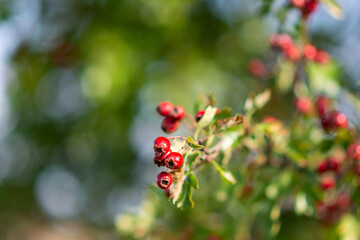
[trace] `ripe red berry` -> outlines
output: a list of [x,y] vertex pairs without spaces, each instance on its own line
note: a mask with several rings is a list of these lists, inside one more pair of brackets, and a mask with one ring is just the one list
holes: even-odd
[[303,8],[305,4],[305,0],[291,0],[291,4],[295,7],[299,8]]
[[336,184],[336,182],[334,178],[329,176],[325,176],[320,179],[320,187],[324,190],[326,190],[334,188]]
[[347,154],[349,158],[356,160],[360,160],[360,143],[354,143],[350,144],[350,145],[347,150]]
[[166,167],[172,169],[176,169],[180,168],[183,164],[183,157],[180,153],[176,152],[171,152],[173,153],[168,154],[166,158],[165,159],[165,163]]
[[167,154],[161,155],[160,156],[155,153],[155,155],[153,159],[155,165],[159,166],[157,167],[165,166],[165,158],[172,152],[170,148],[169,152],[165,153]]
[[315,57],[315,61],[322,64],[326,64],[330,62],[331,58],[329,54],[325,51],[321,50],[319,50],[316,55]]
[[204,115],[205,111],[206,110],[201,110],[197,112],[195,116],[196,121],[199,122],[203,115]]
[[162,171],[164,172],[160,172],[157,176],[156,182],[159,187],[159,188],[164,189],[166,189],[170,187],[172,183],[172,180],[173,182],[171,175],[169,173]]
[[327,131],[333,129],[333,124],[331,116],[329,114],[325,114],[320,117],[320,122],[323,129]]
[[174,107],[174,105],[172,103],[165,101],[161,102],[160,102],[157,107],[157,111],[160,115],[164,116],[168,116],[171,111],[173,111]]
[[310,44],[306,44],[304,47],[303,53],[305,58],[308,60],[314,60],[316,57],[318,52],[315,46],[314,46]]
[[175,119],[174,119],[171,117],[165,117],[162,122],[161,127],[162,130],[166,133],[172,133],[176,131],[179,127],[179,120]]
[[331,113],[331,115],[332,125],[336,128],[346,128],[348,125],[348,120],[345,114],[344,114],[340,112],[335,111]]
[[300,60],[301,56],[301,52],[299,48],[297,46],[293,45],[292,45],[286,49],[284,49],[284,53],[286,57],[292,61],[296,62]]
[[304,18],[306,18],[317,9],[318,5],[318,0],[306,0],[306,1],[303,7],[302,8],[302,14]]
[[320,116],[321,116],[325,115],[329,110],[330,105],[331,107],[331,100],[325,96],[321,95],[317,97],[316,101],[316,105],[317,111],[319,115]]
[[328,159],[323,160],[318,164],[317,171],[320,175],[321,174],[325,172],[330,171],[337,172],[339,168],[339,164],[336,160],[332,158],[328,158]]
[[313,104],[310,98],[304,96],[302,97],[298,97],[300,98],[296,99],[295,106],[296,104],[296,109],[301,113],[305,115],[308,115],[312,113],[313,109]]
[[270,44],[275,47],[280,49],[283,50],[287,49],[293,45],[293,41],[291,37],[289,35],[285,34],[274,34],[270,36]]
[[262,79],[266,77],[267,72],[266,68],[264,64],[261,60],[257,59],[252,59],[249,63],[248,68],[251,74],[255,77],[259,79]]
[[171,144],[169,140],[165,137],[159,137],[155,139],[153,149],[154,147],[155,156],[160,157],[161,157],[167,154],[170,150]]
[[184,118],[185,116],[185,110],[182,106],[178,105],[180,106],[176,106],[169,114],[169,116],[173,118],[173,119],[180,120]]

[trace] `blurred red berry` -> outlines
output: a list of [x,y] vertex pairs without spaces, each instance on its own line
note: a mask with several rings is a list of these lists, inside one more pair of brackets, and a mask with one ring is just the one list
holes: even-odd
[[167,188],[163,190],[165,195],[168,197],[170,197],[170,192],[171,194],[170,188]]
[[168,154],[166,158],[165,159],[165,164],[167,168],[173,169],[177,169],[181,167],[182,167],[183,163],[183,157],[180,153],[176,152],[171,152],[173,153]]
[[289,48],[293,45],[293,41],[291,37],[289,35],[285,34],[274,34],[270,36],[270,44],[275,47],[279,48],[282,50],[288,49]]
[[169,140],[165,137],[159,137],[155,139],[153,147],[155,154],[155,156],[160,157],[166,155],[170,150],[171,144]]
[[249,63],[248,67],[251,74],[255,77],[259,79],[262,79],[266,77],[267,71],[265,66],[261,60],[257,59],[252,59]]
[[157,107],[157,111],[160,115],[164,116],[168,116],[171,111],[173,111],[174,107],[174,105],[172,103],[165,101],[161,102],[160,102]]
[[303,96],[301,97],[300,97],[295,101],[296,109],[301,113],[305,115],[308,115],[312,113],[313,111],[313,104],[311,99],[307,97]]
[[172,178],[169,173],[165,172],[160,172],[157,176],[156,182],[159,188],[164,189],[166,189],[170,187],[172,183]]
[[285,49],[284,48],[284,53],[286,57],[292,61],[296,62],[300,60],[301,56],[301,52],[299,48],[297,46],[293,45],[291,45],[291,46]]
[[197,112],[195,116],[195,119],[198,123],[204,114],[206,112],[204,111],[206,110],[201,110]]
[[332,125],[336,128],[346,128],[348,125],[348,120],[345,114],[344,114],[340,112],[335,111],[331,113],[331,115]]
[[179,105],[180,106],[176,106],[169,114],[170,117],[174,119],[179,120],[183,119],[185,116],[185,112],[186,114],[184,107],[183,107]]
[[176,131],[179,127],[179,120],[175,119],[174,119],[171,117],[165,117],[162,122],[161,127],[162,130],[166,133],[172,133]]
[[295,7],[299,8],[303,8],[305,4],[305,0],[290,0],[292,5]]
[[321,50],[319,50],[316,55],[315,57],[315,61],[322,64],[326,64],[330,62],[331,58],[329,54],[325,51]]
[[306,44],[304,47],[303,53],[305,58],[308,60],[314,60],[316,58],[317,54],[318,51],[317,51],[316,47],[310,44]]
[[336,160],[332,158],[328,158],[328,159],[323,160],[318,164],[317,171],[320,175],[321,174],[325,172],[330,171],[337,172],[339,168],[339,164]]
[[301,10],[302,10],[302,14],[304,18],[306,18],[317,9],[318,5],[318,0],[306,0],[304,5]]
[[320,183],[320,187],[324,190],[326,190],[334,188],[336,184],[336,182],[334,178],[330,176],[325,176],[321,178],[319,182]]
[[323,129],[327,131],[333,129],[333,122],[331,116],[329,114],[325,114],[320,116],[320,122]]
[[325,96],[321,95],[317,97],[316,102],[316,106],[317,112],[319,116],[322,116],[329,112],[329,109],[331,105],[331,100]]
[[347,150],[347,154],[350,159],[359,160],[360,160],[360,143],[354,143],[350,144],[350,145]]

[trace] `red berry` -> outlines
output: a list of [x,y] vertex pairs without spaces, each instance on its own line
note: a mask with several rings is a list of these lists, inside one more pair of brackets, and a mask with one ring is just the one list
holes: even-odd
[[197,112],[195,116],[196,121],[199,122],[203,116],[205,112],[205,110],[201,110]]
[[172,152],[170,148],[169,152],[166,153],[166,154],[159,156],[155,153],[155,155],[153,159],[155,165],[159,166],[157,167],[164,166],[165,166],[165,159],[169,154],[170,153]]
[[267,70],[264,64],[261,60],[257,59],[252,59],[249,63],[248,68],[251,74],[255,77],[259,79],[261,79],[265,78]]
[[172,133],[176,131],[179,127],[179,121],[170,117],[165,117],[163,121],[162,122],[161,126],[162,130],[166,133]]
[[313,109],[313,104],[310,98],[304,96],[299,98],[295,100],[297,101],[295,102],[297,110],[301,113],[305,115],[308,115],[312,113]]
[[157,107],[157,111],[160,115],[164,116],[168,116],[171,111],[173,111],[174,107],[174,105],[172,103],[165,101],[161,102],[160,102]]
[[165,137],[159,137],[155,139],[153,149],[154,147],[155,156],[160,157],[161,157],[167,154],[170,150],[171,144],[169,140]]
[[170,192],[171,194],[170,188],[166,188],[168,189],[164,189],[164,194],[168,197],[170,197]]
[[320,179],[320,187],[324,190],[326,190],[334,188],[336,184],[336,182],[334,178],[329,176],[325,176]]
[[346,128],[348,125],[348,120],[345,114],[344,114],[340,112],[334,111],[331,115],[332,125],[336,128]]
[[180,168],[183,164],[183,157],[180,153],[176,152],[171,152],[173,153],[168,154],[166,158],[165,159],[165,163],[166,167],[172,169],[176,169]]
[[285,34],[274,34],[270,36],[270,44],[275,47],[279,48],[283,50],[287,49],[291,46],[293,45],[293,41],[291,37],[289,35]]
[[349,195],[343,193],[338,196],[337,203],[338,207],[342,210],[347,209],[350,205],[351,203],[351,199]]
[[350,145],[347,150],[347,154],[349,158],[357,160],[360,160],[360,143],[354,143],[350,144]]
[[295,7],[299,8],[303,8],[305,4],[305,0],[291,0],[291,4]]
[[319,115],[320,116],[325,115],[329,110],[330,105],[331,107],[331,100],[325,96],[321,95],[317,97],[316,101],[316,105],[317,111]]
[[320,174],[325,173],[323,172],[330,171],[337,172],[339,168],[339,164],[336,160],[332,158],[328,158],[328,159],[323,160],[318,164],[317,171]]
[[169,173],[162,171],[164,172],[160,172],[157,176],[157,177],[156,181],[158,186],[162,189],[166,189],[170,187],[172,183],[172,180],[173,182],[171,175]]
[[301,53],[300,49],[296,46],[295,45],[291,45],[291,46],[285,49],[284,48],[284,53],[286,57],[292,61],[297,62],[301,57]]
[[317,9],[318,4],[318,0],[307,0],[305,3],[305,4],[302,9],[302,14],[304,18],[306,18],[313,12]]
[[322,64],[326,64],[330,62],[331,58],[329,54],[325,51],[321,50],[319,50],[316,55],[315,60],[317,62]]
[[333,124],[331,116],[327,114],[325,114],[320,117],[320,119],[321,125],[323,129],[327,131],[333,129]]
[[314,46],[310,44],[306,44],[304,47],[303,53],[305,58],[308,60],[314,60],[316,57],[318,52],[315,46]]
[[185,116],[185,110],[182,106],[178,105],[180,106],[176,106],[169,114],[169,116],[173,118],[173,119],[180,120],[184,118]]

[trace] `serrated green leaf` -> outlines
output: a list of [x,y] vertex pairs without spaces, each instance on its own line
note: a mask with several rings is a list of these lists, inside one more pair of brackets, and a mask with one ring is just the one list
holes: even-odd
[[219,173],[221,177],[222,177],[224,181],[231,184],[235,184],[237,182],[235,178],[234,177],[231,172],[225,169],[221,166],[215,161],[211,161],[211,162]]
[[338,3],[334,0],[323,0],[323,3],[326,8],[331,15],[335,18],[340,19],[342,19],[344,16],[342,9]]
[[196,149],[202,149],[205,147],[203,146],[198,144],[189,136],[187,137],[188,143],[188,145],[193,148]]
[[198,181],[196,177],[193,173],[191,173],[188,175],[188,179],[191,187],[195,188],[193,189],[198,189],[199,187]]
[[194,137],[196,141],[198,137],[198,136],[201,131],[202,130],[210,124],[214,118],[217,110],[217,108],[209,106],[206,109],[204,114],[200,121],[198,123],[196,127]]

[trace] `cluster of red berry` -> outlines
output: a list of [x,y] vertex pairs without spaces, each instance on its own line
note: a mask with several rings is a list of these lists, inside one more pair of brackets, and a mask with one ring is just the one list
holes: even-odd
[[174,106],[172,103],[164,101],[165,102],[160,102],[157,107],[157,111],[160,115],[165,117],[162,122],[161,125],[162,130],[166,133],[172,133],[176,131],[179,127],[179,122],[184,118],[186,113],[184,108],[181,106]]
[[[322,128],[327,131],[340,129],[348,127],[348,120],[345,114],[342,113],[333,109],[331,100],[327,97],[322,95],[317,97],[315,103],[317,115],[319,117]],[[314,114],[314,110],[315,108],[312,100],[305,96],[303,96],[296,99],[295,104],[298,111],[302,114],[310,116]]]
[[[169,169],[177,169],[183,166],[183,155],[177,152],[173,152],[171,149],[171,144],[168,138],[164,137],[159,137],[155,139],[153,148],[154,148],[155,155],[153,160],[155,165],[159,167],[161,166],[165,166]],[[171,176],[168,172],[162,171],[164,172],[160,172],[157,176],[157,180],[156,181],[158,186],[162,189],[166,189],[170,187],[173,181],[173,180]]]
[[299,9],[302,13],[303,18],[306,18],[317,9],[319,1],[320,0],[290,0],[291,4],[295,7]]
[[317,49],[316,47],[310,44],[305,44],[302,48],[296,45],[291,37],[287,34],[274,34],[270,36],[270,44],[276,49],[280,50],[286,57],[292,61],[297,62],[303,57],[307,60],[314,61],[318,63],[325,64],[330,61],[330,55],[326,51]]
[[351,204],[351,199],[349,195],[344,193],[341,193],[330,201],[326,202],[320,201],[316,203],[315,207],[319,217],[322,222],[328,224],[332,224],[338,221],[349,208]]

